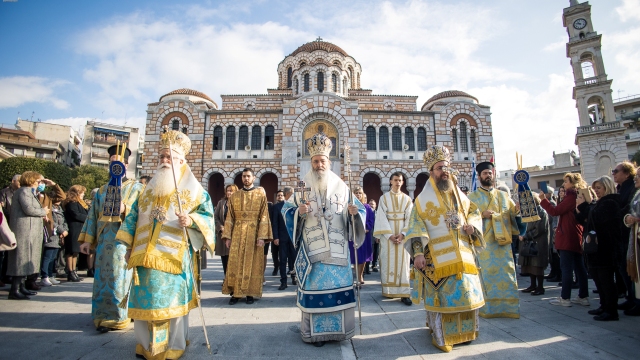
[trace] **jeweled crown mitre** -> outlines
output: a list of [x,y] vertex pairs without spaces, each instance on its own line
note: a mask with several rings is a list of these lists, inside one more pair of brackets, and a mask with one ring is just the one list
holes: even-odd
[[170,142],[172,150],[184,157],[190,152],[191,146],[191,142],[187,135],[179,131],[169,130],[161,134],[160,146],[159,150],[168,149]]
[[441,161],[445,161],[450,162],[451,158],[449,150],[445,147],[440,145],[434,145],[425,152],[423,156],[424,163],[429,171],[431,171],[434,165]]
[[307,147],[311,158],[312,157],[318,155],[323,155],[329,157],[333,146],[330,138],[326,134],[322,133],[317,133],[311,137],[307,142]]

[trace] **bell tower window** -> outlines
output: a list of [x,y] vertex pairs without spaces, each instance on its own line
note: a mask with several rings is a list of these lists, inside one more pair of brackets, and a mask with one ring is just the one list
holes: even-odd
[[337,92],[338,82],[337,76],[334,72],[334,74],[332,74],[332,90],[333,92]]
[[287,72],[287,88],[291,88],[292,84],[292,67],[288,67]]
[[174,120],[172,120],[172,130],[179,131],[180,129],[180,121],[176,119]]
[[319,92],[323,92],[324,90],[324,73],[321,71],[317,73],[317,88]]
[[389,137],[388,128],[384,126],[380,127],[379,134],[379,144],[380,150],[387,151],[389,150]]
[[305,73],[303,78],[304,88],[304,92],[308,92],[310,89],[310,77],[309,73]]

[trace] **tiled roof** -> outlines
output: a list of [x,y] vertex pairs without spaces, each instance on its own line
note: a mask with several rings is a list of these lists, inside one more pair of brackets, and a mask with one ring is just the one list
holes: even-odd
[[346,52],[338,46],[328,42],[320,40],[316,40],[307,43],[299,47],[288,56],[294,56],[301,52],[311,52],[319,50],[325,51],[329,53],[334,52],[338,52],[345,56],[349,56]]

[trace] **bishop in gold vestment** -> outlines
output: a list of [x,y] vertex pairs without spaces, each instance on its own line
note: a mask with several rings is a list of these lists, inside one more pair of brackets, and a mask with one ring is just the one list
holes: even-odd
[[272,240],[273,236],[268,211],[267,197],[263,188],[253,186],[254,175],[252,169],[245,169],[242,174],[244,187],[240,190],[233,193],[228,202],[228,212],[222,236],[224,242],[230,240],[230,250],[227,271],[222,290],[223,294],[231,294],[230,304],[235,304],[239,298],[246,297],[249,304],[253,302],[253,298],[262,296],[264,273],[264,255],[263,248],[265,241]]
[[451,180],[452,175],[449,166],[450,155],[448,149],[441,146],[432,146],[424,155],[425,162],[431,173],[431,177],[415,201],[407,231],[405,246],[414,258],[413,284],[412,299],[416,304],[423,302],[427,313],[427,325],[431,331],[433,345],[446,352],[452,351],[453,345],[475,340],[479,329],[478,309],[484,305],[483,291],[474,256],[477,248],[481,248],[483,244],[482,226],[478,209]]

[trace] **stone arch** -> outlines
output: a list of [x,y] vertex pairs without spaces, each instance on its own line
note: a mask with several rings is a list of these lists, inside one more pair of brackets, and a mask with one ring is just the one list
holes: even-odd
[[208,184],[208,182],[210,178],[213,174],[218,173],[222,174],[225,179],[226,179],[230,176],[229,175],[225,170],[221,169],[215,169],[211,168],[206,171],[202,176],[201,181],[201,185],[206,188]]
[[[161,127],[168,124],[171,119],[177,116],[183,121],[182,126],[187,125],[189,134],[194,132],[193,125],[194,121],[193,116],[187,108],[174,106],[165,109],[158,114],[158,121]],[[174,102],[177,100],[170,100],[167,102]],[[180,100],[185,102],[188,100]],[[160,107],[161,105],[157,106]]]
[[[258,170],[255,175],[257,179],[258,178],[261,178],[264,174],[268,173],[272,173],[276,175],[279,179],[282,179],[283,177],[280,172],[276,169],[272,168],[266,168]],[[242,170],[241,168],[240,171]]]
[[373,167],[369,167],[364,169],[360,172],[360,178],[363,179],[366,174],[369,173],[375,173],[381,178],[385,177],[384,176],[384,171],[380,169]]
[[454,116],[449,120],[450,128],[458,128],[458,125],[460,121],[464,121],[467,123],[468,127],[473,129],[477,129],[477,123],[475,119],[471,116],[471,114],[476,115],[472,113],[468,113],[464,112],[466,113],[460,113]]
[[[308,109],[299,114],[297,118],[294,121],[292,128],[292,136],[298,137],[302,130],[310,122],[322,118],[332,122],[342,133],[343,137],[350,135],[348,123],[338,111],[327,107],[321,106]],[[291,107],[298,107],[301,99],[296,101]],[[321,96],[333,96],[326,94]],[[307,99],[315,99],[313,98],[304,98]]]
[[278,124],[274,121],[260,122],[257,121],[252,123],[248,122],[232,123],[220,121],[215,121],[217,122],[211,122],[209,125],[209,130],[213,130],[216,126],[220,126],[224,129],[229,126],[233,126],[238,127],[244,125],[249,127],[250,128],[257,125],[262,127],[263,126],[265,127],[270,125],[274,127],[274,130],[278,128]]
[[426,167],[422,166],[414,171],[411,176],[413,177],[411,178],[418,178],[416,177],[422,173],[426,173],[428,174],[431,172]]

